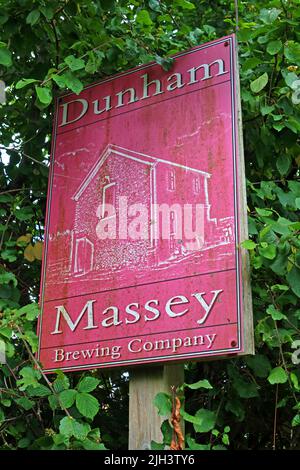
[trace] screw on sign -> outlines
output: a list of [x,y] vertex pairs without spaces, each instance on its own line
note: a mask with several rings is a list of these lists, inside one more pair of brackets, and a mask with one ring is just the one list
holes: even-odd
[[247,239],[247,220],[235,37],[231,35],[175,55],[172,68],[167,73],[156,63],[146,64],[86,87],[79,95],[67,94],[57,98],[47,205],[46,234],[40,300],[42,313],[39,323],[39,358],[46,373],[59,369],[66,371],[100,368],[159,364],[253,353],[252,312],[246,253],[240,247],[240,242]]

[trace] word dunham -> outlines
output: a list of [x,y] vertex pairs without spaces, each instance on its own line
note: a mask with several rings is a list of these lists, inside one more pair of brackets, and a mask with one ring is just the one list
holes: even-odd
[[[212,334],[208,334],[193,336],[188,336],[184,338],[177,337],[150,341],[139,338],[135,338],[130,340],[127,345],[127,351],[132,354],[137,354],[143,352],[160,351],[164,351],[166,350],[173,354],[182,348],[187,348],[197,346],[202,346],[210,349],[215,341],[218,334],[214,333]],[[72,351],[66,351],[63,348],[55,349],[55,355],[54,362],[65,362],[72,360],[88,359],[93,359],[109,357],[113,360],[120,359],[122,355],[122,346],[118,345],[108,346],[101,346],[98,344],[93,348],[89,348]]]
[[[186,74],[178,73],[173,73],[163,81],[158,79],[150,80],[147,73],[140,76],[141,82],[138,82],[135,87],[128,88],[120,91],[113,96],[109,95],[95,100],[90,104],[86,99],[80,98],[70,101],[61,105],[62,109],[62,119],[59,125],[61,127],[78,121],[86,115],[91,107],[94,115],[99,115],[108,112],[114,108],[118,109],[131,104],[148,99],[154,96],[161,95],[167,92],[171,92],[186,86],[191,86],[201,82],[209,80],[215,77],[227,74],[224,60],[218,59],[209,64],[205,63],[187,70]],[[75,102],[77,106],[77,115],[69,120],[69,109]],[[136,88],[142,88],[141,96],[137,96]],[[79,112],[78,111],[78,105],[80,105]]]

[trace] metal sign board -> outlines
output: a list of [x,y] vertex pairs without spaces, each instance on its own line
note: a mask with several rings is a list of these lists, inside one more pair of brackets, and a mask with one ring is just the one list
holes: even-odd
[[238,79],[234,36],[229,36],[175,55],[172,70],[165,71],[156,63],[141,66],[86,87],[79,95],[67,94],[57,99],[47,208],[45,249],[43,263],[41,298],[42,313],[39,324],[39,358],[45,371],[124,366],[146,363],[187,360],[252,352],[251,307],[245,255],[239,247],[240,241],[246,238],[246,211],[242,151],[240,146]]

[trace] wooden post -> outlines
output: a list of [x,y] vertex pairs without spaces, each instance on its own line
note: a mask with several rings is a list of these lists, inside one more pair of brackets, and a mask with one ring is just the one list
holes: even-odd
[[165,418],[158,415],[158,411],[153,402],[157,393],[162,392],[171,393],[171,386],[180,386],[184,381],[184,368],[183,364],[176,365],[154,366],[135,369],[130,373],[129,396],[129,450],[146,450],[151,449],[151,441],[162,442],[162,435],[160,429],[162,423]]
[[[235,68],[236,93],[237,113],[238,139],[238,153],[239,157],[238,164],[238,181],[240,186],[238,203],[240,220],[239,225],[239,239],[241,242],[248,239],[247,200],[246,188],[245,165],[244,155],[243,136],[242,111],[241,107],[240,88],[239,69],[238,46],[236,38]],[[241,271],[243,282],[242,296],[243,314],[244,354],[255,354],[254,334],[253,327],[252,294],[250,276],[250,265],[249,254],[247,250],[241,247],[240,249],[241,259]]]

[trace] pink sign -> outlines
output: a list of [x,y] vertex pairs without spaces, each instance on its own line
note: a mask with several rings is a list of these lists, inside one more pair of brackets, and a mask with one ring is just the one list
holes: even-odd
[[158,64],[152,63],[109,78],[85,88],[80,95],[67,94],[57,100],[47,211],[47,227],[42,277],[41,300],[42,313],[39,325],[39,358],[45,371],[124,366],[147,363],[198,359],[202,357],[231,355],[245,352],[243,308],[245,294],[241,275],[243,263],[239,250],[241,230],[239,220],[246,211],[240,191],[242,169],[238,149],[235,37],[229,36],[176,55],[172,69],[166,73]]

